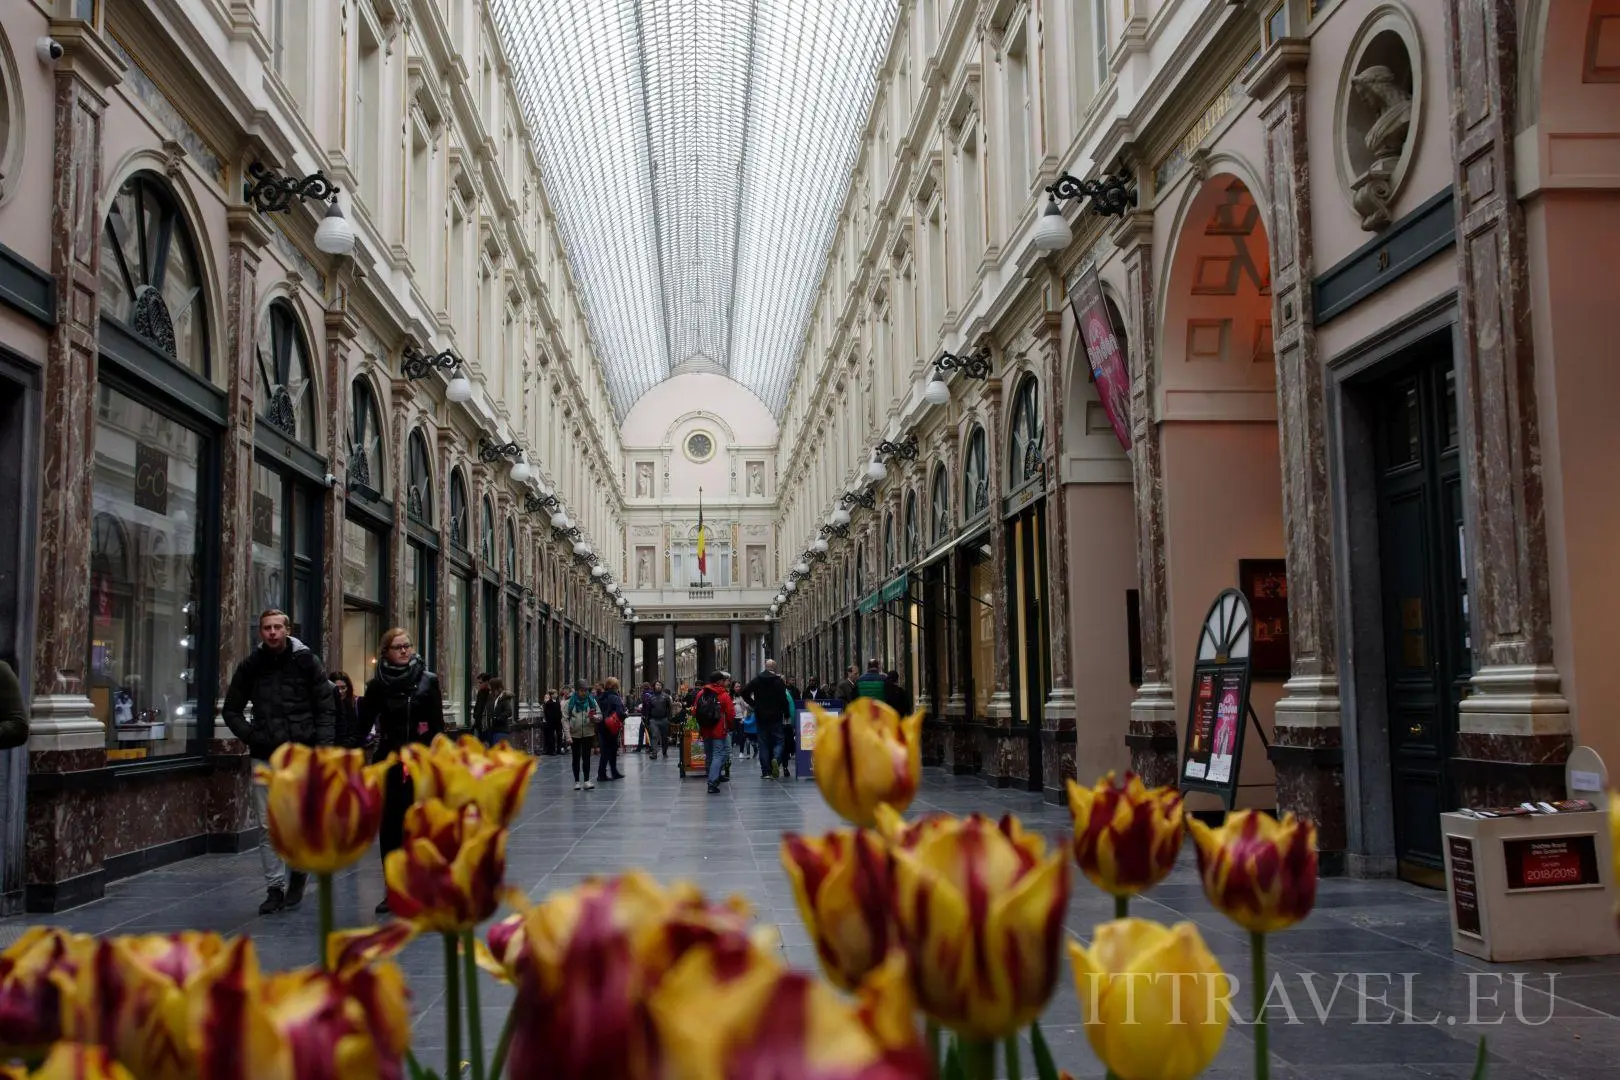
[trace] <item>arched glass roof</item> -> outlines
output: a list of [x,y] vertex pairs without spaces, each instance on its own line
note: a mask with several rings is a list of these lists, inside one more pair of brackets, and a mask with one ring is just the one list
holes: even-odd
[[542,170],[621,421],[635,399],[683,365],[725,370],[779,415],[791,385],[806,322],[848,185],[898,4],[891,0],[492,0],[527,120],[537,140]]

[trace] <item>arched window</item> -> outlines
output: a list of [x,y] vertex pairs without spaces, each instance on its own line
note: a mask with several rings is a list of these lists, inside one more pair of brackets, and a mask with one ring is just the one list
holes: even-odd
[[936,545],[948,537],[951,529],[951,520],[947,474],[944,465],[936,467],[932,485],[931,502],[932,540]]
[[1038,381],[1031,375],[1023,380],[1014,399],[1008,460],[1010,487],[1016,487],[1040,475],[1043,468],[1044,446],[1044,429],[1041,415]]
[[517,580],[517,544],[515,527],[512,521],[508,519],[505,530],[505,571],[508,582],[514,584]]
[[407,464],[407,514],[420,523],[431,527],[434,523],[434,508],[431,463],[426,440],[421,429],[412,430],[408,443]]
[[861,599],[865,589],[865,556],[864,545],[857,545],[855,553],[853,573],[854,581],[852,599],[857,602]]
[[382,420],[376,397],[369,382],[364,377],[357,377],[351,385],[351,409],[350,442],[348,464],[350,485],[361,487],[378,494],[383,493],[385,474],[382,449]]
[[492,502],[487,496],[483,499],[480,544],[480,550],[486,566],[493,566],[495,559],[495,520]]
[[967,441],[963,472],[964,520],[971,520],[989,509],[989,488],[987,438],[985,428],[975,424]]
[[452,472],[449,495],[450,501],[450,517],[449,526],[451,544],[464,551],[469,550],[468,492],[462,472],[457,469]]
[[895,538],[894,519],[892,513],[886,513],[884,518],[883,535],[883,571],[888,572],[897,564],[896,536]]
[[314,385],[310,377],[311,365],[308,345],[293,308],[284,299],[271,302],[259,331],[256,347],[255,403],[258,415],[276,430],[304,446],[313,446],[316,440]]
[[906,493],[904,516],[905,546],[905,556],[908,562],[920,558],[922,547],[922,536],[917,493],[913,490]]
[[158,350],[205,379],[210,376],[209,346],[202,283],[207,279],[198,262],[192,237],[173,195],[165,183],[151,174],[137,174],[126,181],[114,200],[106,220],[99,289],[102,313],[118,320]]

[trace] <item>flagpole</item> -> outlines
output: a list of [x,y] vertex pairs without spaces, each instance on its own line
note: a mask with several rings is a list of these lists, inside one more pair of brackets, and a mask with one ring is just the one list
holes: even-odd
[[700,554],[700,575],[699,588],[706,586],[706,547],[704,535],[703,512],[703,490],[700,485],[698,489],[699,501],[699,514],[697,542]]

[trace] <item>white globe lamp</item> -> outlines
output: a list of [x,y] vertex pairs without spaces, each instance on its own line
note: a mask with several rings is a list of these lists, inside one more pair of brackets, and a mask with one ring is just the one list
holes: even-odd
[[447,400],[453,403],[464,403],[470,400],[472,396],[472,385],[465,375],[459,369],[447,386],[446,393]]
[[349,255],[353,252],[357,238],[352,227],[347,221],[335,199],[329,204],[315,235],[315,243],[318,250],[330,255]]
[[1066,220],[1055,197],[1049,197],[1046,207],[1034,229],[1032,238],[1034,246],[1040,250],[1050,252],[1061,251],[1067,248],[1073,241],[1073,232]]
[[811,548],[818,553],[826,553],[829,548],[828,541],[823,537],[817,537],[812,543]]
[[872,459],[867,468],[867,475],[873,482],[881,482],[886,478],[888,471],[884,463],[874,454]]
[[522,484],[527,483],[534,474],[525,457],[520,456],[512,466],[510,476],[515,483]]
[[931,405],[938,406],[946,404],[950,399],[949,389],[942,375],[936,370],[934,374],[925,387],[923,395],[926,402]]
[[841,506],[832,511],[829,520],[832,525],[836,527],[840,527],[848,525],[851,519],[849,511]]

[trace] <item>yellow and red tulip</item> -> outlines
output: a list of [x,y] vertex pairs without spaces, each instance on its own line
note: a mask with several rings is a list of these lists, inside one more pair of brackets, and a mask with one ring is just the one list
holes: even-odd
[[409,806],[405,816],[402,847],[387,854],[384,867],[391,912],[421,929],[453,934],[470,929],[491,916],[498,906],[505,869],[506,831],[498,823],[484,818],[475,804],[453,809],[436,800]]
[[904,718],[886,704],[869,698],[857,698],[836,715],[828,714],[812,703],[818,726],[812,755],[815,780],[826,802],[849,823],[867,828],[875,824],[877,807],[886,803],[898,811],[906,810],[915,796],[921,777],[921,712]]
[[1090,949],[1069,941],[1082,1018],[1091,1048],[1118,1080],[1192,1080],[1212,1063],[1224,1039],[1231,1011],[1225,1006],[1233,987],[1191,922],[1168,926],[1130,917],[1098,926]]
[[255,766],[256,780],[268,788],[267,813],[269,837],[272,846],[290,866],[316,874],[332,873],[359,860],[376,837],[382,819],[384,779],[393,758],[367,766],[363,750],[331,747],[310,747],[288,742],[272,753],[269,763]]
[[[740,962],[714,948],[693,949],[668,975],[653,996],[650,1008],[663,1050],[665,1075],[675,1080],[725,1080],[729,1077],[767,1076],[782,1080],[924,1080],[933,1074],[929,1057],[917,1037],[902,955],[897,953],[871,973],[854,1004],[805,973],[789,970],[762,950],[749,951]],[[701,1002],[701,1020],[693,1019],[694,1002]]]
[[0,1066],[0,1080],[136,1080],[133,1074],[115,1060],[107,1049],[99,1046],[61,1042],[54,1045],[38,1069],[31,1072],[24,1066]]
[[[527,1021],[515,1030],[510,1051],[510,1076],[546,1076],[561,1080],[608,1077],[644,1080],[659,1076],[659,1048],[647,1009],[648,998],[671,967],[693,948],[716,948],[735,961],[757,946],[747,937],[746,904],[710,905],[699,891],[686,883],[664,888],[637,870],[613,879],[593,879],[549,898],[526,913],[521,932],[526,947],[516,1008]],[[687,1019],[707,1027],[703,1006]],[[509,952],[515,940],[508,935],[504,946]]]
[[418,928],[411,923],[401,919],[393,919],[379,925],[336,932],[327,939],[327,969],[341,975],[351,973],[376,962],[393,958],[419,934]]
[[1073,780],[1068,781],[1068,799],[1074,830],[1073,853],[1076,864],[1091,883],[1116,896],[1129,896],[1146,890],[1162,880],[1173,868],[1185,837],[1185,818],[1180,792],[1168,787],[1147,789],[1136,774],[1127,772],[1123,786],[1117,783],[1112,771],[1092,788],[1082,788]]
[[[922,831],[911,848],[892,848],[898,934],[911,962],[912,985],[924,1012],[941,1025],[973,1040],[991,1040],[1014,1034],[1036,1018],[1054,990],[1069,887],[1069,867],[1063,851],[1048,852],[1044,840],[1024,832],[1018,819],[1008,816],[997,823],[977,813],[964,819],[943,819]],[[885,833],[896,831],[892,811],[885,811]]]
[[80,967],[88,962],[98,945],[94,937],[36,925],[24,932],[20,938],[0,953],[0,1052],[38,1052],[62,1037],[64,1005]]
[[1204,891],[1211,903],[1237,924],[1254,933],[1268,933],[1286,928],[1305,918],[1313,908],[1317,892],[1318,862],[1314,826],[1287,813],[1280,821],[1260,811],[1240,810],[1229,813],[1222,827],[1212,828],[1195,819],[1190,820]]
[[833,831],[819,838],[785,834],[781,848],[781,860],[793,885],[800,914],[815,943],[823,971],[838,988],[852,992],[886,957],[895,943],[893,928],[893,891],[887,846],[877,833],[863,829]]
[[404,748],[402,756],[414,784],[417,801],[437,800],[455,809],[468,805],[477,805],[484,819],[507,827],[516,819],[527,793],[529,781],[538,763],[538,758],[507,746],[487,747],[475,736],[465,734],[457,741],[441,734],[428,748],[414,743]]
[[529,956],[524,924],[527,914],[519,912],[507,916],[491,925],[487,934],[487,947],[480,942],[477,957],[478,965],[503,983],[516,984],[520,979],[523,967]]

